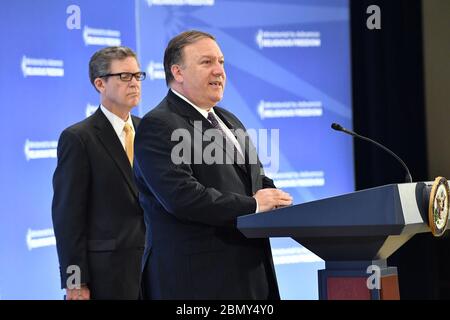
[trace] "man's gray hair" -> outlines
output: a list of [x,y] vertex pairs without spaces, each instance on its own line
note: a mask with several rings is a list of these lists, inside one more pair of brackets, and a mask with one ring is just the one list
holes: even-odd
[[94,80],[99,77],[110,73],[111,64],[113,60],[122,60],[131,57],[135,58],[138,64],[139,64],[136,53],[131,49],[127,47],[123,46],[110,46],[102,49],[94,53],[90,60],[89,65],[89,75],[90,81],[94,88],[98,91],[94,84]]

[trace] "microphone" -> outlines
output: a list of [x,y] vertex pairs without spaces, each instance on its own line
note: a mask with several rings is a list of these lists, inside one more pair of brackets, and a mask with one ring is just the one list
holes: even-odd
[[406,182],[412,182],[413,180],[409,170],[405,163],[392,151],[386,147],[375,141],[369,138],[360,135],[352,131],[347,129],[336,123],[332,123],[331,128],[337,131],[340,131],[350,135],[357,138],[368,141],[374,144],[387,152],[399,161],[402,165],[406,171]]

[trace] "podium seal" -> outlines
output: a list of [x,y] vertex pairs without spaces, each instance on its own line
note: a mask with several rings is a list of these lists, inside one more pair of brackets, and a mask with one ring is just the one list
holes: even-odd
[[437,177],[433,183],[430,195],[428,211],[429,225],[432,233],[435,237],[439,237],[443,235],[446,229],[448,221],[449,209],[449,201],[450,195],[448,183],[446,178],[442,177]]

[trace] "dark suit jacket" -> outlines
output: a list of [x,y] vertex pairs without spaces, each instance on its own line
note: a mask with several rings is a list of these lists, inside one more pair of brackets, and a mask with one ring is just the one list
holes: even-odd
[[[177,129],[183,129],[192,136],[202,133],[194,127],[194,120],[202,124],[202,131],[212,128],[211,124],[194,108],[169,90],[167,97],[143,118],[136,134],[135,143],[135,162],[134,169],[147,228],[147,245],[153,249],[150,256],[146,249],[144,256],[145,267],[143,281],[144,297],[154,299],[278,299],[279,295],[268,239],[246,239],[235,226],[237,217],[243,215],[256,212],[256,202],[252,195],[261,188],[274,187],[272,180],[260,174],[260,163],[241,166],[234,164],[174,164],[171,159],[172,148],[181,141],[171,141],[172,132]],[[215,106],[215,111],[229,128],[244,129],[242,124],[232,113]],[[206,146],[210,142],[204,142],[201,148]],[[192,158],[195,151],[192,146]],[[244,152],[248,154],[248,147]]]
[[[60,267],[62,289],[66,287],[67,267],[71,265],[78,265],[81,269],[81,283],[87,283],[93,299],[137,299],[139,294],[141,262],[145,238],[145,225],[143,219],[143,213],[138,200],[138,191],[135,185],[132,169],[125,152],[110,122],[99,108],[92,116],[64,130],[60,137],[57,150],[58,162],[53,179],[54,196],[52,206],[52,215]],[[133,116],[133,124],[137,129],[140,119]]]

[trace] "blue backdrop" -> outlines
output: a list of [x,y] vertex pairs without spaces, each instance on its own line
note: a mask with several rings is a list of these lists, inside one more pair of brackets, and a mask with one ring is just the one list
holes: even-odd
[[[0,198],[0,299],[61,299],[63,294],[59,287],[59,272],[51,219],[52,175],[56,165],[56,148],[59,135],[64,128],[91,114],[98,105],[100,99],[88,80],[88,62],[91,55],[103,46],[119,44],[129,46],[138,52],[142,69],[147,72],[147,78],[143,83],[143,101],[134,113],[141,116],[159,103],[166,93],[162,62],[164,49],[171,37],[187,29],[199,29],[215,35],[225,56],[227,83],[224,99],[220,104],[234,113],[252,130],[267,129],[270,137],[280,140],[264,158],[264,150],[260,150],[267,173],[277,185],[292,194],[295,204],[353,191],[354,187],[352,141],[347,137],[330,131],[330,122],[338,122],[351,129],[351,97],[349,19],[349,0],[276,0],[271,1],[183,0],[82,0],[74,1],[52,0],[19,0],[2,4],[0,10],[0,37],[2,41],[0,83],[0,96],[5,122],[0,127],[0,134],[5,138],[0,159],[1,187]],[[317,270],[324,267],[323,261],[290,239],[271,239],[277,275],[283,299],[317,299]],[[279,146],[279,162],[272,158]]]

